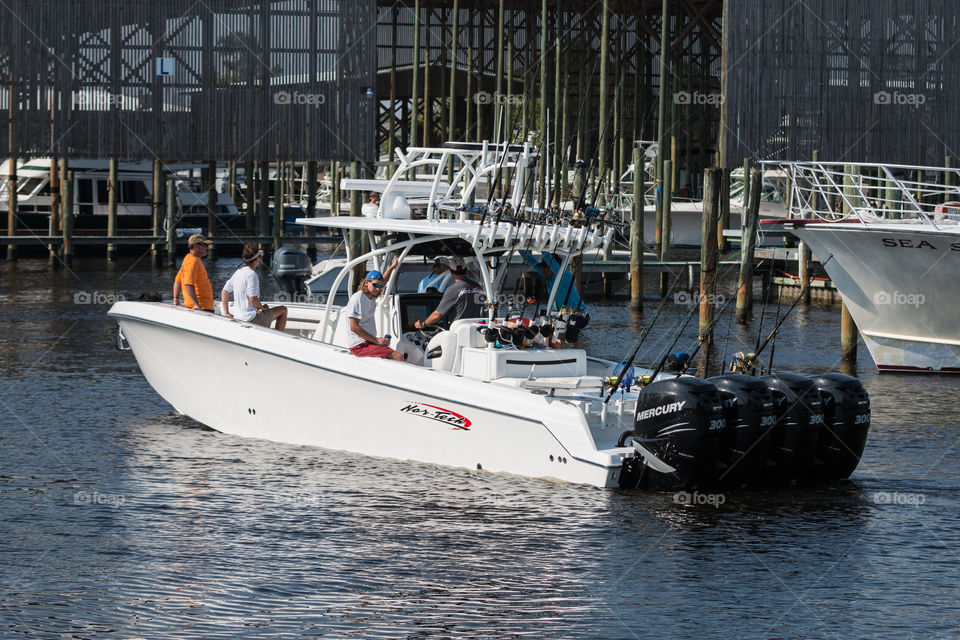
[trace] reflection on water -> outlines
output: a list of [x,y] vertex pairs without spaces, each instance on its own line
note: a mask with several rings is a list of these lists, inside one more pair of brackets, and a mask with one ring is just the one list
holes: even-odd
[[[747,637],[759,638],[954,637],[959,633],[956,578],[958,563],[957,379],[946,377],[876,376],[864,348],[856,366],[872,397],[873,427],[863,462],[851,482],[813,489],[694,497],[611,491],[402,462],[225,436],[174,414],[144,381],[130,355],[116,351],[105,305],[74,303],[77,292],[132,296],[166,289],[171,272],[128,261],[105,269],[102,262],[81,260],[73,274],[28,260],[2,274],[0,300],[9,311],[0,318],[0,531],[4,596],[0,601],[0,637],[77,638],[523,637],[546,638]],[[806,372],[837,367],[839,314],[828,308],[798,309],[784,324],[774,364]],[[593,304],[586,339],[590,351],[619,361],[652,317],[657,302],[649,301],[644,317],[631,314],[623,304]],[[686,307],[670,304],[648,337],[640,356],[647,362],[665,350],[688,315]],[[758,320],[744,329],[723,320],[718,324],[714,366],[756,342]],[[223,259],[211,268],[216,287],[236,265]],[[693,347],[697,319],[683,331],[677,348]]]

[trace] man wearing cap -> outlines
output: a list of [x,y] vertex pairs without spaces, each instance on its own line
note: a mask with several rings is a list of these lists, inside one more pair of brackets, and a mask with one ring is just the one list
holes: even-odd
[[[255,271],[260,263],[261,253],[255,244],[249,243],[242,248],[242,257],[244,264],[234,272],[221,291],[222,315],[268,328],[275,319],[277,331],[284,331],[287,318],[287,309],[283,306],[272,308],[260,301],[259,295],[260,291],[259,278]],[[229,302],[231,293],[235,295],[234,314],[229,314]]]
[[349,319],[349,341],[348,346],[352,354],[361,357],[378,357],[404,361],[403,355],[389,347],[390,342],[389,338],[377,338],[375,316],[376,308],[376,300],[381,294],[383,288],[391,273],[398,263],[396,258],[384,274],[375,270],[367,273],[358,290],[350,298],[343,310]]
[[184,258],[176,277],[173,289],[173,300],[174,306],[178,306],[181,292],[183,292],[184,306],[190,309],[214,313],[214,303],[212,286],[208,278],[202,259],[207,256],[209,243],[200,233],[189,236],[188,243],[188,253]]
[[[430,314],[425,320],[418,320],[414,326],[419,329],[436,324],[441,321],[444,317],[448,317],[450,322],[463,318],[478,318],[483,316],[483,306],[479,300],[484,291],[477,283],[467,278],[466,264],[461,257],[452,257],[449,263],[449,268],[455,282],[445,290],[437,309]],[[454,311],[452,318],[448,316]]]
[[450,283],[449,278],[446,279],[448,268],[444,259],[438,257],[435,260],[430,274],[426,275],[420,282],[418,286],[418,293],[424,293],[430,291],[435,291],[443,293]]

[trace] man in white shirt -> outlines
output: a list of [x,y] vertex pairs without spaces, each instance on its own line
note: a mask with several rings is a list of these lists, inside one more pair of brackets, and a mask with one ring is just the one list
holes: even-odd
[[[285,328],[287,317],[287,309],[283,306],[272,308],[260,301],[259,296],[260,291],[259,280],[255,270],[260,263],[261,253],[255,244],[249,243],[243,247],[242,254],[244,265],[235,272],[220,291],[223,316],[234,318],[268,328],[275,319],[276,329],[282,332]],[[235,295],[234,314],[229,313],[230,294]]]
[[381,294],[387,278],[396,265],[398,260],[394,262],[384,275],[375,270],[367,273],[358,290],[350,298],[343,310],[349,320],[349,336],[348,346],[352,354],[361,357],[378,357],[404,361],[403,355],[389,347],[390,339],[386,337],[380,338],[376,337],[376,324],[375,320],[376,300]]

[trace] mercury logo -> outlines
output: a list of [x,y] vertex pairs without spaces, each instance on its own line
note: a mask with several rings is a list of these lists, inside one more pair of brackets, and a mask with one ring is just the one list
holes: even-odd
[[644,420],[651,417],[665,415],[676,412],[681,410],[686,403],[686,401],[679,401],[644,410],[637,415],[637,421]]

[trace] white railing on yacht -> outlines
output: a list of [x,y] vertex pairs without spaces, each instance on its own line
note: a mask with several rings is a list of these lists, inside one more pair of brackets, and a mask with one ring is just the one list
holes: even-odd
[[765,168],[782,168],[789,175],[791,187],[790,218],[834,220],[857,217],[862,223],[896,220],[909,220],[925,222],[936,227],[938,221],[947,220],[960,221],[960,168],[865,163],[801,162],[762,162]]

